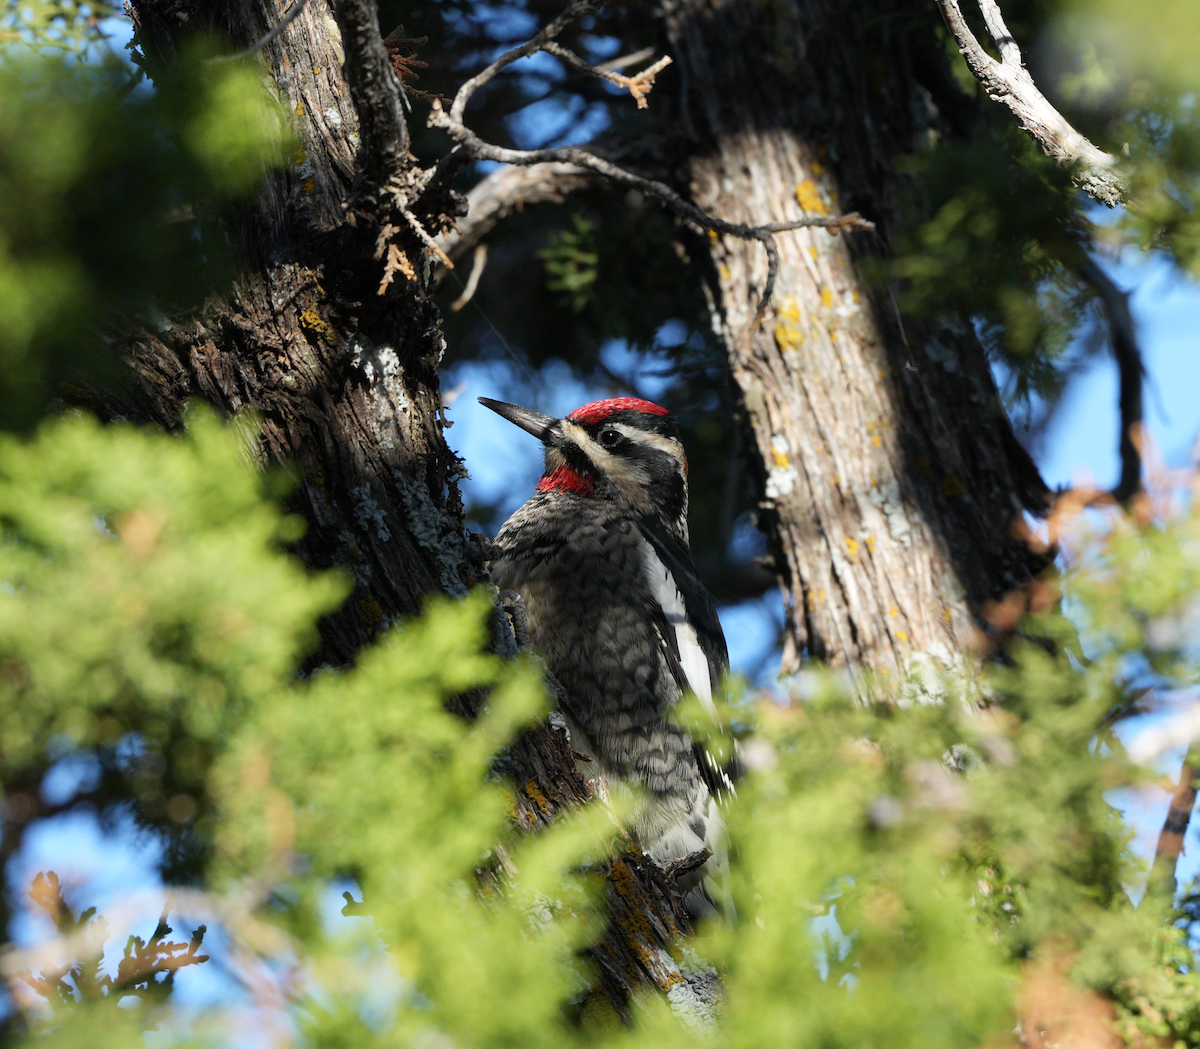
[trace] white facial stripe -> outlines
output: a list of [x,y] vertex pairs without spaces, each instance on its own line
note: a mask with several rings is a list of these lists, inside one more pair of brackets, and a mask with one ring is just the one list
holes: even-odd
[[640,464],[612,454],[590,436],[583,427],[569,420],[563,420],[563,432],[591,461],[602,474],[620,488],[633,505],[642,506],[648,504],[648,494],[645,487],[649,479]]
[[656,448],[669,454],[682,463],[685,457],[681,444],[677,440],[652,432],[642,430],[620,422],[607,424],[626,437],[636,442]]

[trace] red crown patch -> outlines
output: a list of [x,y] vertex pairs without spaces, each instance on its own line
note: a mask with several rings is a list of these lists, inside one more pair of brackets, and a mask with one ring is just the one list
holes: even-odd
[[567,416],[570,421],[586,424],[598,423],[616,412],[632,411],[655,415],[669,415],[669,410],[651,402],[636,398],[615,398],[590,403],[576,409]]

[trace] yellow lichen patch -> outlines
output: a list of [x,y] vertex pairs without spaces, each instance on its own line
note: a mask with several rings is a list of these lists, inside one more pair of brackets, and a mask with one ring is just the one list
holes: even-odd
[[299,115],[304,115],[305,111],[304,103],[301,102],[296,104],[295,112]]
[[795,325],[781,320],[775,325],[774,336],[781,351],[786,352],[790,351],[795,352],[802,346],[806,338],[803,332]]
[[811,257],[815,260],[820,256],[816,247],[811,245],[808,247],[808,251]]
[[846,537],[845,541],[847,549],[851,557],[855,557],[859,550],[859,544],[857,540],[852,537]]
[[723,262],[719,267],[719,275],[722,280],[726,281],[730,280],[731,276],[730,270]]
[[896,638],[900,641],[905,643],[909,641],[909,635],[905,631],[899,630],[895,632]]
[[811,174],[818,176],[824,173],[825,170],[822,164],[818,161],[814,161],[810,166]]
[[311,194],[315,192],[315,181],[311,176],[303,180],[302,186],[303,190],[306,194]]
[[801,318],[801,311],[797,300],[789,295],[777,309],[777,315],[782,319],[797,324]]
[[893,604],[889,607],[888,612],[889,616],[896,617],[900,614],[897,606]]
[[868,552],[873,553],[874,551],[875,538],[873,534],[866,536],[864,542],[867,548]]
[[795,192],[797,201],[804,211],[814,213],[818,215],[827,215],[829,210],[816,184],[809,178],[797,184]]
[[531,778],[523,785],[522,789],[525,794],[538,808],[543,814],[549,814],[550,810],[550,804],[538,786],[535,780]]
[[774,466],[785,469],[790,465],[790,461],[786,453],[782,452],[772,445],[771,454]]
[[301,313],[299,320],[302,327],[321,336],[327,336],[332,334],[332,329],[320,316],[315,307],[310,306]]
[[719,236],[716,230],[709,228],[711,229],[706,230],[711,243],[715,245],[719,241]]
[[823,306],[828,309],[833,307],[834,299],[832,290],[826,287],[821,290],[821,301]]
[[872,442],[875,447],[881,447],[881,439],[877,434],[872,437]]

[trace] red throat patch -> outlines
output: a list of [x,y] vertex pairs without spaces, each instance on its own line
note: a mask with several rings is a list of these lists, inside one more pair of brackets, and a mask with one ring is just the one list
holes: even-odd
[[625,411],[633,411],[655,415],[669,415],[669,410],[651,402],[636,398],[615,398],[594,402],[577,408],[566,417],[571,421],[584,424],[593,424],[601,421],[618,412]]
[[547,492],[553,490],[565,490],[581,496],[590,496],[594,493],[595,485],[594,477],[587,474],[582,474],[566,465],[560,465],[551,473],[543,476],[536,485],[536,492]]

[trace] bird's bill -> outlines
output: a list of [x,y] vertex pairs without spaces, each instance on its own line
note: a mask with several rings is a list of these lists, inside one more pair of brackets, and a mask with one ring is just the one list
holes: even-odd
[[558,420],[551,416],[513,404],[479,396],[479,402],[502,417],[545,443],[550,443],[552,436],[551,429]]

